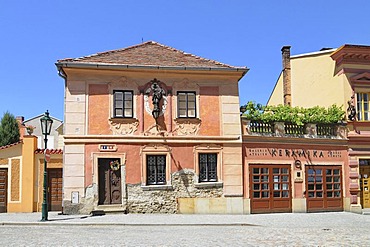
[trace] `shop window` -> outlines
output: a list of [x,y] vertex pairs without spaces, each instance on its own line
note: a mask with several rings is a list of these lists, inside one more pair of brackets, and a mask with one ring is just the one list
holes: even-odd
[[199,153],[199,182],[217,182],[217,153]]
[[196,93],[194,92],[184,92],[179,91],[177,94],[177,101],[178,117],[181,118],[196,118]]
[[113,102],[113,112],[114,118],[132,118],[133,116],[133,91],[115,90],[113,92],[114,99]]

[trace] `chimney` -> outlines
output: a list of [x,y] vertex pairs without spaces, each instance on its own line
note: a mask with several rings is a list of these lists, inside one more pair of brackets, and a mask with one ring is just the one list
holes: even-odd
[[24,117],[22,116],[16,116],[16,120],[18,124],[20,136],[20,139],[23,139],[24,134],[25,130],[24,131],[25,127],[23,121],[24,123]]
[[284,105],[291,105],[291,73],[290,54],[290,50],[291,46],[283,46],[281,50],[282,52],[283,73],[283,89],[284,101]]

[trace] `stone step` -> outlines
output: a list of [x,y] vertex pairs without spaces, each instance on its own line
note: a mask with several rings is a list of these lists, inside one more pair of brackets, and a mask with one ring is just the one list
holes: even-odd
[[93,216],[109,214],[118,213],[126,213],[126,207],[121,205],[99,205],[91,212]]

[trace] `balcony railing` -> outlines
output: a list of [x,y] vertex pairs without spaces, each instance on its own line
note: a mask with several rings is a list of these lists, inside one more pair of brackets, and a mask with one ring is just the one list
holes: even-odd
[[269,123],[265,123],[261,121],[251,121],[249,126],[251,131],[251,132],[256,133],[272,133],[273,131],[273,124]]
[[346,138],[347,132],[345,126],[338,124],[311,124],[299,125],[291,123],[276,122],[272,123],[267,123],[260,121],[248,120],[242,119],[243,125],[243,134],[248,135],[286,136],[299,137],[324,138],[337,138],[342,139]]

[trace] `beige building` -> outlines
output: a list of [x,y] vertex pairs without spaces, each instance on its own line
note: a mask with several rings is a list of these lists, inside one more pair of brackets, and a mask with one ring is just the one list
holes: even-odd
[[370,76],[370,46],[356,45],[344,45],[337,49],[326,49],[316,52],[298,55],[290,56],[290,47],[283,47],[283,70],[268,101],[268,105],[288,104],[295,106],[310,107],[318,105],[327,107],[333,104],[340,106],[347,110],[347,116],[349,155],[349,173],[347,178],[350,191],[350,210],[360,212],[362,208],[370,208],[368,188],[370,173],[370,143],[369,100],[370,92],[369,88]]

